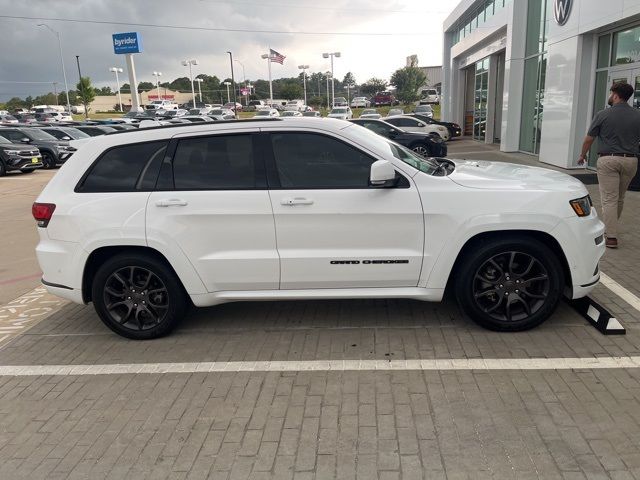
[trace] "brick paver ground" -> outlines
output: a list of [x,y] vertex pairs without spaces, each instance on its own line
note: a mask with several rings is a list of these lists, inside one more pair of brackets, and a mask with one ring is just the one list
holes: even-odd
[[[238,372],[76,376],[0,377],[0,478],[181,479],[432,479],[447,478],[640,479],[640,369],[575,370],[375,371],[331,372]],[[626,336],[602,336],[565,303],[551,320],[533,331],[505,335],[484,330],[464,318],[450,299],[441,305],[399,300],[315,301],[229,304],[192,312],[173,336],[153,341],[136,343],[116,336],[101,324],[91,307],[68,305],[0,350],[0,365],[82,364],[278,360],[482,358],[548,358],[640,355],[640,313],[600,285],[594,297],[610,308],[629,330]],[[630,193],[622,231],[622,249],[607,253],[601,270],[638,296],[640,228],[633,218],[640,205],[640,193]],[[526,164],[532,157],[496,154],[474,142],[452,142],[452,151],[475,151],[475,158],[513,158]],[[589,187],[597,203],[597,188]]]

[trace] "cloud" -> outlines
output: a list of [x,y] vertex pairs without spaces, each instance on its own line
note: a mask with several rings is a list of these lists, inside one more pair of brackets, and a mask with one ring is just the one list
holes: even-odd
[[[144,53],[134,56],[138,81],[153,81],[152,71],[162,71],[164,82],[189,73],[180,63],[184,58],[196,58],[200,61],[193,74],[204,73],[224,78],[230,76],[229,49],[244,66],[246,77],[252,80],[267,77],[267,64],[260,57],[270,46],[287,56],[284,66],[273,64],[273,78],[298,75],[298,64],[310,64],[310,71],[326,71],[330,63],[321,57],[324,51],[340,51],[343,56],[334,63],[335,76],[340,79],[348,71],[352,71],[360,83],[373,76],[388,78],[395,69],[403,66],[407,55],[418,53],[421,65],[437,64],[441,61],[442,43],[442,22],[456,2],[399,0],[373,5],[369,0],[334,0],[328,5],[312,0],[179,0],[22,0],[0,0],[0,15],[56,18],[187,26],[195,29],[182,29],[41,20],[0,18],[0,30],[9,34],[3,36],[3,52],[0,64],[0,101],[15,96],[34,95],[52,90],[51,82],[57,82],[60,91],[63,87],[57,40],[53,33],[36,24],[44,22],[60,33],[69,86],[73,89],[78,79],[75,55],[79,55],[83,76],[90,76],[94,84],[114,86],[115,80],[108,70],[112,65],[126,68],[124,57],[112,54],[111,33],[137,31],[143,36]],[[293,32],[395,33],[391,36],[274,34],[259,32],[263,30]],[[251,30],[256,32],[231,32],[198,30],[194,28],[225,28]],[[237,79],[242,80],[242,67],[237,62],[234,66]],[[408,32],[420,32],[420,35],[403,35]],[[48,82],[42,84],[6,82]],[[121,81],[127,81],[126,70]]]

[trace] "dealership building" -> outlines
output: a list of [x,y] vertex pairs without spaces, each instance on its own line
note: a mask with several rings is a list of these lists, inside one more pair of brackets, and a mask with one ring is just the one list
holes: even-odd
[[[609,86],[615,81],[626,81],[635,87],[636,95],[629,102],[640,107],[640,0],[462,0],[444,23],[443,83],[442,88],[442,118],[463,125],[466,133],[481,142],[499,144],[501,152],[523,152],[538,156],[541,162],[567,168],[576,168],[582,142],[591,119],[600,110],[606,107]],[[595,166],[595,155],[590,155],[590,166]]]

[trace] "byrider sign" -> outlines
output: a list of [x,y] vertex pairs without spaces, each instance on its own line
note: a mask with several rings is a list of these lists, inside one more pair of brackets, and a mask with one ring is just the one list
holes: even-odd
[[566,24],[569,18],[571,10],[572,4],[572,0],[554,0],[553,6],[554,10],[554,16],[555,20],[558,25],[562,26]]
[[114,52],[116,54],[123,54],[142,53],[142,45],[141,36],[136,32],[129,32],[127,33],[118,33],[112,35]]

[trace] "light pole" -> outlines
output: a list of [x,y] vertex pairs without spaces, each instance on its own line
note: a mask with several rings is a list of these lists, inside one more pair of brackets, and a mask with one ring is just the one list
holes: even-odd
[[269,86],[270,94],[269,101],[269,105],[272,109],[273,107],[273,95],[272,80],[271,67],[272,57],[270,52],[269,54],[265,54],[261,55],[261,59],[266,59],[268,64]]
[[118,73],[122,73],[124,69],[117,67],[111,67],[108,71],[115,73],[117,88],[117,92],[119,104],[120,112],[123,112],[123,108],[122,103],[120,88],[119,79]]
[[67,103],[67,109],[69,113],[71,113],[71,109],[69,97],[67,80],[61,43],[60,33],[52,29],[49,25],[43,23],[38,25],[46,28],[54,34],[57,38],[59,46],[60,57],[63,75],[65,87],[65,91]]
[[52,82],[54,90],[54,93],[56,104],[57,107],[59,104],[58,100],[57,87],[58,82]]
[[198,83],[198,87],[199,99],[202,104],[202,102],[201,84],[204,80],[201,78],[195,78],[194,81]]
[[231,84],[231,82],[225,82],[227,81],[223,82],[226,86],[227,92],[227,103],[230,103],[230,92],[229,87]]
[[236,87],[234,73],[233,56],[231,51],[230,51],[225,52],[229,55],[231,71],[231,75],[233,91],[234,105],[234,114],[237,119],[237,106]]
[[[243,82],[246,89],[247,84],[246,80],[245,69],[244,65],[241,61],[237,60],[234,59],[235,62],[240,64],[242,68],[243,74]],[[245,105],[248,105],[248,96],[245,96]]]
[[190,59],[186,60],[183,60],[182,63],[183,66],[188,66],[189,68],[190,79],[191,83],[192,95],[193,108],[197,107],[196,106],[194,83],[192,72],[192,65],[198,65],[198,60],[196,59]]
[[330,104],[329,85],[329,79],[330,75],[332,78],[332,72],[328,71],[326,72],[325,73],[326,77],[326,81],[327,101],[327,109],[330,110]]
[[155,71],[151,74],[156,78],[156,82],[157,96],[158,100],[161,100],[161,97],[159,83],[159,77],[162,76],[162,72],[156,71]]
[[304,94],[304,98],[305,108],[307,104],[307,98],[306,79],[306,69],[308,69],[310,65],[300,65],[297,67],[303,71],[303,78]]
[[79,77],[79,85],[82,98],[83,106],[84,104],[84,109],[85,119],[88,120],[88,105],[86,101],[86,97],[84,93],[84,89],[80,67],[79,59],[79,55],[76,55],[77,66]]
[[331,83],[332,87],[332,106],[335,106],[335,97],[334,80],[333,76],[334,74],[334,70],[333,63],[334,57],[338,58],[342,55],[341,54],[340,52],[333,52],[329,53],[323,53],[323,58],[331,58],[331,73],[332,79]]

